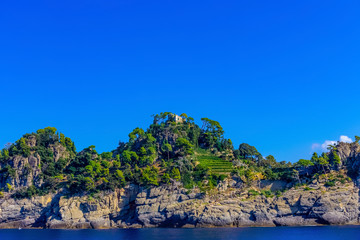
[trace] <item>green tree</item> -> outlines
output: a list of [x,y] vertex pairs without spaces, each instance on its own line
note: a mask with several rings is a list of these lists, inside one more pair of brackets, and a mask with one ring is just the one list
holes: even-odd
[[312,162],[320,166],[322,169],[324,173],[324,174],[326,178],[326,173],[325,166],[326,168],[329,164],[329,158],[327,154],[324,153],[319,157],[315,152],[312,159]]
[[178,168],[173,168],[171,172],[171,177],[176,180],[179,181],[181,180],[181,177],[180,172]]
[[307,168],[311,166],[314,166],[314,163],[312,161],[304,159],[300,159],[296,164],[295,162],[295,166],[300,167],[302,167]]
[[317,153],[315,152],[314,152],[310,161],[314,164],[318,164],[318,161],[319,157]]
[[140,138],[140,137],[144,136],[145,133],[143,129],[136,127],[138,128],[136,128],[128,135],[129,137],[129,143],[132,144],[136,141],[136,139]]
[[[296,167],[302,167],[306,169],[307,170],[310,166],[314,166],[314,164],[311,160],[301,159],[293,165]],[[309,176],[308,170],[307,172],[306,170],[306,175]]]
[[[74,142],[71,141],[73,140],[69,139],[71,138],[65,137],[64,141],[65,145],[68,150],[73,152],[76,153],[76,150]],[[95,147],[96,146],[93,146],[93,150]]]
[[164,173],[162,177],[163,182],[167,184],[170,184],[170,175],[168,173]]
[[275,167],[277,163],[275,157],[273,155],[269,155],[264,159],[266,160],[261,161],[260,165],[261,163],[261,165],[266,167],[271,168]]
[[332,153],[332,157],[335,164],[338,166],[341,164],[341,159],[338,154],[334,151]]
[[190,155],[194,153],[193,147],[194,147],[187,139],[183,138],[177,138],[176,141],[176,145],[180,151],[180,155]]
[[158,169],[156,167],[152,166],[153,167],[147,166],[142,170],[141,178],[141,182],[145,185],[153,185],[157,186],[158,184],[158,178],[157,180],[158,174]]
[[254,160],[256,159],[261,160],[262,156],[261,155],[255,147],[250,145],[246,143],[241,143],[239,147],[239,152],[240,158],[245,159],[249,159]]
[[168,143],[164,141],[162,146],[162,150],[163,152],[167,152],[168,160],[170,159],[170,151],[171,153],[173,149],[172,148],[171,144]]
[[210,147],[214,147],[219,140],[220,143],[223,138],[224,132],[224,131],[219,122],[207,118],[203,118],[201,119],[203,124],[201,130],[204,143]]
[[123,163],[132,165],[137,164],[137,163],[139,159],[139,157],[135,152],[131,151],[125,150],[121,155]]
[[120,183],[118,184],[122,187],[125,186],[125,182],[126,183],[124,175],[122,171],[120,170],[116,170],[114,176],[115,174],[115,179]]
[[9,150],[7,149],[3,149],[3,157],[5,161],[9,159]]
[[66,146],[65,139],[65,135],[62,133],[60,133],[60,143],[64,146]]

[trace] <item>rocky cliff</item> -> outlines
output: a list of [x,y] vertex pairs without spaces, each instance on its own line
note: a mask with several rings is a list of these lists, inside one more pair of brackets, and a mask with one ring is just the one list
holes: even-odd
[[280,196],[269,196],[253,195],[250,191],[238,187],[238,183],[233,180],[226,180],[210,193],[206,195],[195,190],[191,192],[176,184],[146,189],[133,185],[111,192],[104,192],[95,197],[83,196],[67,197],[60,192],[56,194],[20,200],[9,198],[0,200],[0,228],[68,228],[73,229],[96,228],[161,227],[230,227],[253,226],[284,226],[330,224],[359,224],[359,189],[351,182],[330,187],[326,187],[320,182],[315,182],[307,187],[291,188]]
[[[231,227],[254,226],[281,226],[341,224],[359,224],[360,216],[359,188],[360,178],[360,144],[339,143],[332,151],[337,151],[341,163],[332,169],[327,168],[327,174],[317,175],[304,185],[302,181],[298,180],[299,185],[295,187],[294,182],[288,184],[283,181],[263,181],[252,185],[238,177],[228,178],[222,181],[213,189],[203,193],[198,186],[190,190],[183,188],[180,182],[176,181],[157,187],[143,187],[136,184],[130,184],[120,189],[104,191],[91,195],[70,193],[66,188],[57,188],[50,194],[21,199],[17,199],[8,192],[0,196],[0,228],[39,228],[82,229],[160,227]],[[47,156],[36,140],[30,136],[27,143],[31,151],[27,157],[18,155],[8,158],[7,162],[0,164],[0,170],[3,170],[0,185],[10,184],[15,189],[41,184],[42,179],[40,169],[49,172],[62,159],[63,163],[67,165],[67,160],[72,152],[68,150],[72,145],[57,142],[48,145],[46,149]],[[305,170],[303,174],[309,175]],[[346,177],[347,174],[353,178]]]

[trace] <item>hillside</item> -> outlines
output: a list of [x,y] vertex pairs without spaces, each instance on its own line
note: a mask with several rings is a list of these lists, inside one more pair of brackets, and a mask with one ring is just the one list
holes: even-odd
[[317,224],[336,224],[353,223],[357,222],[359,201],[357,183],[359,178],[360,160],[360,146],[358,142],[350,143],[339,143],[329,148],[329,152],[320,154],[314,153],[311,159],[301,159],[293,165],[289,162],[279,162],[271,155],[263,157],[254,146],[244,143],[235,149],[231,140],[224,137],[224,131],[219,122],[203,117],[201,126],[185,114],[178,115],[167,112],[153,115],[153,121],[147,129],[135,128],[130,134],[127,142],[120,141],[119,146],[111,152],[98,153],[93,145],[77,152],[73,141],[51,126],[23,136],[16,142],[8,145],[0,151],[0,227],[41,227],[62,228],[141,227],[164,226],[176,227],[185,226],[295,225],[299,220],[302,225]]

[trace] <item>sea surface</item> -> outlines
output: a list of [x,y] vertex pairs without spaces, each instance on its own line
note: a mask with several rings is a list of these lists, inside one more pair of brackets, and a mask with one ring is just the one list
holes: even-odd
[[360,240],[360,226],[325,226],[323,227],[280,227],[258,228],[213,228],[207,229],[203,228],[193,229],[168,229],[164,228],[148,229],[125,229],[103,230],[51,230],[47,229],[41,230],[9,229],[0,230],[0,240],[19,240],[23,239],[30,240],[102,240],[115,240],[119,239],[130,240],[135,240],[139,239],[144,240],[183,240],[212,240],[219,239],[230,240],[234,239],[255,240],[261,239],[272,240],[295,240],[299,239],[304,240]]

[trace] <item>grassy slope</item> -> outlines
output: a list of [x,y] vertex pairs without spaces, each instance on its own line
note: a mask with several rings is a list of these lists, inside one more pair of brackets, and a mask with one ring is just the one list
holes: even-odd
[[231,173],[232,169],[232,163],[226,160],[224,160],[213,155],[204,151],[197,151],[197,154],[196,159],[199,163],[201,165],[207,167],[209,167],[213,173],[220,174],[225,174],[227,175]]

